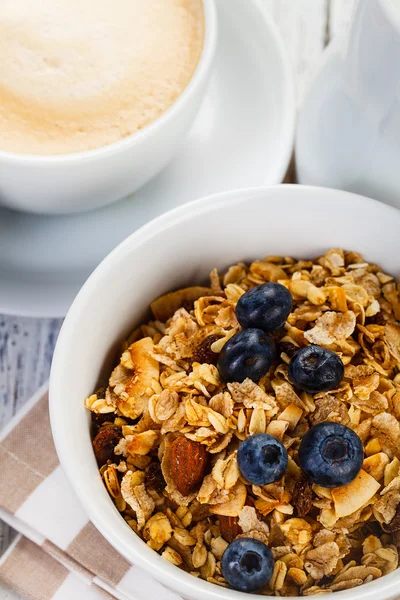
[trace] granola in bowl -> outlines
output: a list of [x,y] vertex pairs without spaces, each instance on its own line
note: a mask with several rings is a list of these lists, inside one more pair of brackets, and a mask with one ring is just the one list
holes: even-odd
[[[222,586],[228,586],[222,558],[229,547],[261,544],[269,549],[272,558],[264,557],[271,571],[261,593],[280,596],[310,596],[352,588],[392,572],[397,568],[400,520],[400,299],[397,283],[376,265],[367,264],[359,254],[335,248],[313,261],[273,256],[247,264],[232,265],[223,275],[211,271],[210,287],[193,287],[167,294],[152,303],[153,320],[135,330],[124,346],[121,357],[106,386],[85,400],[92,415],[93,445],[102,478],[113,501],[128,525],[162,557],[197,577]],[[249,331],[238,323],[237,301],[249,290],[269,282],[278,283],[290,292],[292,306],[281,327],[268,332],[268,357],[262,331],[256,340],[269,368],[259,377],[248,359],[239,366],[246,377],[228,378],[234,342]],[[344,429],[362,443],[361,468],[348,479],[322,485],[305,468],[299,452],[308,435],[322,425]],[[325,358],[334,355],[344,370],[335,386],[335,372],[328,389],[318,381],[320,391],[306,391],[289,372],[295,358],[314,345]],[[250,483],[251,474],[238,459],[238,451],[255,438],[269,443],[271,436],[286,458],[281,462],[282,472],[267,483]]]

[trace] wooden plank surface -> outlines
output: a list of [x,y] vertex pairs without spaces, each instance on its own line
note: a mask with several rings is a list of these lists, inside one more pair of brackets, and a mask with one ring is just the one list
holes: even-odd
[[[58,319],[46,319],[42,320],[4,316],[0,315],[0,430],[16,412],[48,377],[52,354],[61,323]],[[300,106],[314,74],[320,56],[325,46],[331,38],[343,34],[346,30],[357,0],[262,0],[277,24],[280,30],[291,60],[295,77],[298,107]],[[0,522],[0,554],[5,551],[15,535],[8,526]],[[17,596],[0,586],[0,598],[7,600],[21,600]]]

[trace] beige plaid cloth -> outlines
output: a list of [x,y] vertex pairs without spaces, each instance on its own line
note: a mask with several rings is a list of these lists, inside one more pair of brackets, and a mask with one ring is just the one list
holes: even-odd
[[2,476],[0,483],[0,517],[21,533],[0,560],[0,581],[20,595],[33,600],[95,600],[117,598],[123,600],[147,600],[152,597],[161,600],[181,600],[178,596],[154,580],[137,566],[131,564],[114,550],[89,521],[68,483],[59,464],[51,434],[49,418],[47,386],[44,386],[31,400],[0,435],[0,463]]

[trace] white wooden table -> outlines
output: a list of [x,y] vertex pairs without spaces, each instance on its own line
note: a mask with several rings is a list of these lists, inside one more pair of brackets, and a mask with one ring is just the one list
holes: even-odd
[[[62,320],[52,319],[42,320],[4,316],[0,315],[0,430],[48,377],[53,350]],[[318,64],[319,57],[330,39],[345,32],[350,18],[357,0],[263,0],[278,26],[288,50],[295,75],[297,100],[300,105]],[[15,534],[9,527],[0,522],[0,555],[5,551]],[[0,598],[7,600],[18,600],[18,596],[0,586]]]

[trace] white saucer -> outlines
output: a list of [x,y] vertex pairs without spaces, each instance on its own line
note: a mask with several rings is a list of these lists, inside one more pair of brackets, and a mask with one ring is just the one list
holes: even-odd
[[147,221],[171,208],[201,196],[229,189],[278,183],[282,181],[291,156],[294,130],[295,107],[291,72],[282,43],[260,0],[217,0],[219,19],[219,39],[214,71],[206,99],[181,152],[161,175],[129,198],[100,210],[75,216],[55,217],[36,216],[0,209],[0,312],[17,315],[51,317],[64,316],[76,293],[95,266],[122,240]]

